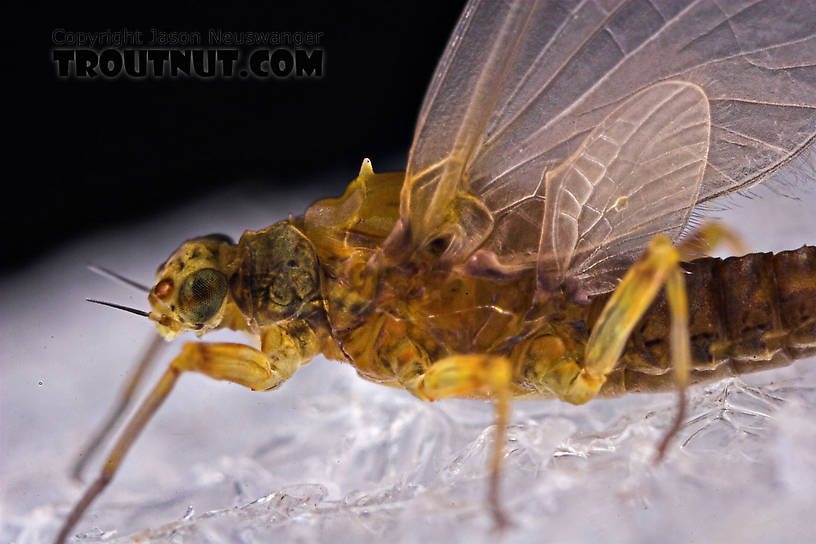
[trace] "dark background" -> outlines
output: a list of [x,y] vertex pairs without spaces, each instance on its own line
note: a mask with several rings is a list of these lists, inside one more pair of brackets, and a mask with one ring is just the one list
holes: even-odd
[[[259,185],[285,190],[301,186],[304,180],[326,171],[349,173],[326,188],[326,194],[340,193],[356,172],[363,157],[371,157],[378,171],[403,168],[422,96],[462,8],[462,2],[304,2],[246,4],[226,2],[141,4],[126,8],[110,5],[48,6],[33,15],[36,27],[18,28],[16,61],[21,61],[6,85],[20,92],[16,99],[6,102],[6,120],[13,142],[6,148],[7,186],[2,225],[5,238],[1,274],[18,270],[80,235],[114,225],[121,226],[160,213],[226,185],[245,184],[247,192]],[[53,29],[90,32],[125,28],[141,30],[148,37],[150,28],[200,32],[205,47],[208,28],[236,31],[321,32],[326,71],[321,79],[256,80],[240,79],[205,81],[194,79],[130,80],[58,80],[51,57]]]

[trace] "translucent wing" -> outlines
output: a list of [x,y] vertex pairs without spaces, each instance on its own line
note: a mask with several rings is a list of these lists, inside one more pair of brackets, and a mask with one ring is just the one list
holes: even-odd
[[[806,147],[816,132],[816,4],[813,0],[724,2],[667,0],[522,1],[511,2],[472,1],[463,14],[436,71],[421,110],[401,196],[400,220],[383,248],[393,260],[442,235],[451,239],[448,258],[460,261],[479,248],[492,251],[501,265],[513,267],[536,266],[564,281],[572,277],[589,284],[613,270],[604,256],[637,254],[656,231],[678,236],[693,204],[755,184]],[[548,186],[554,184],[573,195],[581,191],[569,186],[566,169],[595,128],[639,94],[659,82],[682,81],[695,85],[707,97],[710,120],[709,146],[697,193],[672,203],[674,219],[643,228],[637,223],[661,216],[652,207],[663,201],[659,189],[638,192],[651,198],[638,204],[641,215],[606,225],[611,230],[603,236],[577,228],[578,236],[551,231],[556,226],[543,222]]]
[[[667,82],[654,85],[637,94],[615,110],[592,131],[575,154],[557,168],[546,173],[543,189],[546,195],[539,248],[537,274],[539,286],[550,291],[569,279],[574,296],[581,299],[610,289],[638,252],[657,232],[675,237],[680,234],[697,199],[704,174],[710,134],[710,119],[707,99],[701,88],[685,82]],[[490,250],[500,254],[501,248],[487,244]],[[501,239],[493,234],[491,241]]]

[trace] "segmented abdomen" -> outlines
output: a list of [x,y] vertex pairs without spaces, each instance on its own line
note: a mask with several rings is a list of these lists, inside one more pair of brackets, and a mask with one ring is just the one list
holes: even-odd
[[[777,253],[757,253],[724,259],[703,258],[684,265],[689,299],[692,358],[692,382],[700,382],[787,365],[793,360],[816,354],[816,247],[806,246],[799,249]],[[668,338],[670,318],[665,298],[662,294],[634,331],[620,365],[604,389],[606,396],[612,396],[628,392],[665,390],[672,387]]]

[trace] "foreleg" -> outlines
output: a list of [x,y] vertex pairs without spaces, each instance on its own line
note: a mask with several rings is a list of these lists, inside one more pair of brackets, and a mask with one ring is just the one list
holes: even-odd
[[55,544],[61,544],[91,504],[105,489],[119,468],[125,456],[152,417],[170,393],[182,372],[198,372],[218,380],[225,380],[256,390],[268,390],[275,389],[291,376],[298,367],[308,361],[317,353],[318,345],[317,337],[309,326],[290,323],[281,326],[271,327],[261,333],[262,351],[242,344],[228,343],[188,343],[184,345],[180,354],[174,359],[128,423],[106,460],[97,479],[93,482],[69,514],[55,540]]

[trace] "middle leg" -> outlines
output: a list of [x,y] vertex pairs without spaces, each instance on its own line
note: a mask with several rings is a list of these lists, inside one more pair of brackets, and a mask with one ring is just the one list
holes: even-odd
[[501,508],[500,497],[500,474],[509,417],[512,379],[512,369],[510,361],[506,357],[483,354],[466,354],[447,357],[432,364],[423,372],[407,381],[406,385],[409,390],[421,399],[431,401],[444,398],[458,398],[483,397],[493,401],[496,408],[496,432],[491,459],[491,468],[488,493],[488,502],[497,528],[502,529],[508,525],[508,519]]

